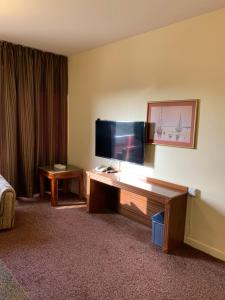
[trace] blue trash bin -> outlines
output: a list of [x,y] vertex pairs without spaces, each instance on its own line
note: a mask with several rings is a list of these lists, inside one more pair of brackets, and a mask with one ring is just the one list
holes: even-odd
[[160,212],[152,216],[152,243],[161,247],[163,246],[164,238],[164,212]]

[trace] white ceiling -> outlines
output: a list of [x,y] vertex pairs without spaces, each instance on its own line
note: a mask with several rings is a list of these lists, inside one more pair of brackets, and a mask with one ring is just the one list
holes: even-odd
[[225,7],[225,0],[0,0],[0,40],[4,40],[25,45],[60,54],[68,55],[94,48],[118,40],[154,29],[214,10]]

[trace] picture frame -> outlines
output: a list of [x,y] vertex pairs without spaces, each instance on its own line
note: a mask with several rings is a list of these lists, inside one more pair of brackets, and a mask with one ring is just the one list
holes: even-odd
[[161,145],[180,147],[191,148],[195,148],[196,144],[196,126],[197,116],[198,100],[197,99],[193,100],[183,100],[161,101],[148,102],[147,113],[147,143]]

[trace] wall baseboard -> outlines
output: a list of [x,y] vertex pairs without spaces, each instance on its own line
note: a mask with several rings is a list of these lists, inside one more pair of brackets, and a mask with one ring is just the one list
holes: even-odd
[[208,245],[198,241],[190,237],[185,237],[184,242],[189,245],[210,255],[221,260],[225,261],[225,252],[222,251]]

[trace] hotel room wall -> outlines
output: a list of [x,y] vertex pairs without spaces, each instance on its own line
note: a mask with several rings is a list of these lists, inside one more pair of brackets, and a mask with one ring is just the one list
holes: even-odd
[[115,120],[127,120],[146,121],[147,101],[190,99],[200,99],[200,105],[198,121],[198,130],[197,149],[190,149],[161,146],[146,146],[147,158],[144,168],[126,164],[120,164],[121,169],[130,168],[137,172],[179,184],[197,188],[200,192],[197,198],[189,198],[187,212],[185,241],[191,245],[215,256],[225,260],[225,241],[224,237],[225,219],[225,73],[225,10],[223,9],[133,37],[110,44],[99,48],[69,57],[69,135],[68,154],[69,162],[85,169],[90,169],[101,163],[111,162],[94,156],[95,122],[96,118]]

